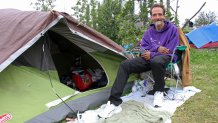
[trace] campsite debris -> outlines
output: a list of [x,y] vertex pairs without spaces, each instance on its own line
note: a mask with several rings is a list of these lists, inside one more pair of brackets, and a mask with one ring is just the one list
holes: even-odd
[[66,123],[72,123],[77,122],[77,114],[75,113],[69,113],[66,117],[65,119]]
[[82,92],[93,89],[99,88],[105,86],[108,82],[106,75],[103,69],[99,68],[92,69],[89,67],[84,67],[84,65],[82,63],[81,56],[80,56],[76,58],[75,59],[73,63],[71,68],[70,69],[70,74],[64,75],[62,75],[60,79],[62,83],[72,88]]
[[7,121],[12,119],[12,115],[9,113],[7,113],[0,116],[0,123],[5,123]]
[[80,90],[80,91],[84,91],[88,89],[91,85],[93,83],[91,74],[85,69],[81,68],[76,68],[76,69],[72,71],[72,79],[75,84],[76,88]]
[[100,118],[98,117],[98,113],[101,109],[100,110],[98,109],[96,110],[89,110],[82,113],[78,112],[79,113],[69,113],[65,118],[65,122],[68,123],[104,123],[102,122],[98,122],[102,119],[104,118]]
[[185,24],[183,25],[182,29],[184,29],[188,23],[189,21],[190,23],[191,19],[193,19],[201,10],[205,5],[206,3],[205,1],[204,3],[200,8],[191,18],[187,20]]

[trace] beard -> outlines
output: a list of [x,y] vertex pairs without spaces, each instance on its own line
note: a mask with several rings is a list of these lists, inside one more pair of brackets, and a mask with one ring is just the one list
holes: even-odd
[[154,22],[155,27],[157,30],[161,30],[164,24],[164,21],[163,20],[159,20]]

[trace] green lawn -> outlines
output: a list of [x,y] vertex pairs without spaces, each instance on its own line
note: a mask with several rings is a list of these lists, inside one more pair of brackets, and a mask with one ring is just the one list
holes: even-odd
[[192,97],[183,104],[182,106],[178,107],[173,117],[172,118],[172,122],[175,123],[218,123],[218,49],[206,49],[202,50],[198,49],[191,49],[191,58],[192,78],[193,78],[192,82],[195,87],[202,90],[201,92]]

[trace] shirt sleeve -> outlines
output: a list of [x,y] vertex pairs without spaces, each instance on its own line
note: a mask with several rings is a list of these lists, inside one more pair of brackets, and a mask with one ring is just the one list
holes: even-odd
[[146,37],[148,36],[148,32],[147,31],[145,32],[140,45],[140,49],[147,50],[151,49],[150,48],[150,43]]
[[149,35],[149,31],[145,32],[145,33],[142,39],[142,41],[140,47],[141,49],[148,50],[151,52],[157,52],[157,50],[159,46],[159,45],[154,42],[152,42],[152,39],[148,39],[152,37],[150,36]]

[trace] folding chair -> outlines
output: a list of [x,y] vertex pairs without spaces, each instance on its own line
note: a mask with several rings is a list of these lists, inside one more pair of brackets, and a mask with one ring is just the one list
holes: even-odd
[[[166,75],[165,80],[169,78],[170,78],[170,85],[172,89],[172,85],[176,85],[175,86],[173,92],[172,98],[171,96],[170,98],[166,92],[163,93],[170,99],[173,100],[175,99],[176,90],[177,90],[179,85],[182,86],[181,78],[182,74],[181,75],[182,67],[182,54],[185,50],[188,47],[184,45],[180,45],[182,46],[178,46],[174,49],[173,54],[174,56],[176,52],[178,56],[178,60],[174,62],[172,57],[169,64],[167,65],[166,70]],[[146,72],[141,74],[141,78],[145,80],[148,83],[152,83],[152,85],[155,83],[154,78],[153,80],[153,76],[151,72],[152,71],[148,71]],[[150,90],[153,90],[153,86],[150,86],[148,88],[147,86],[146,92],[143,93],[147,94]],[[176,81],[175,84],[174,83],[174,81]],[[170,89],[166,89],[164,90],[168,90]]]
[[135,57],[139,57],[140,55],[140,53],[137,46],[136,48],[135,48],[128,50],[123,51],[123,52],[125,55],[125,57],[126,55],[128,59],[135,58]]
[[181,46],[177,46],[173,53],[173,56],[177,50],[178,60],[176,61],[174,63],[172,58],[171,60],[167,67],[166,68],[166,77],[165,81],[168,78],[170,78],[170,86],[173,87],[171,86],[175,84],[174,83],[173,79],[174,80],[176,81],[175,86],[173,92],[172,98],[168,97],[166,93],[166,95],[168,98],[174,100],[175,98],[176,91],[178,88],[178,86],[182,87],[182,81],[181,83],[182,78],[181,80],[182,76],[182,55],[185,50],[186,50],[187,46],[183,45],[179,45]]

